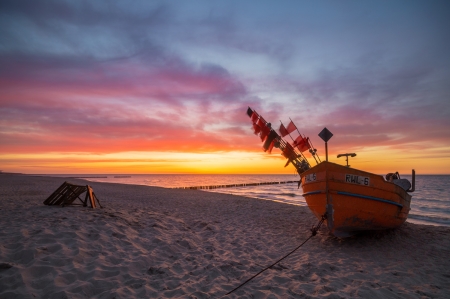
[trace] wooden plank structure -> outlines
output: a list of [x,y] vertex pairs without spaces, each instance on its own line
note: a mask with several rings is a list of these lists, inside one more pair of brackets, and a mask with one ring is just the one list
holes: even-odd
[[[91,208],[96,208],[98,202],[98,206],[102,207],[92,188],[88,185],[76,185],[69,183],[66,181],[44,201],[44,205],[59,205],[63,206],[72,205],[81,205],[86,207],[88,203],[88,198]],[[78,197],[82,204],[73,203]],[[79,196],[86,192],[86,194],[83,201]]]

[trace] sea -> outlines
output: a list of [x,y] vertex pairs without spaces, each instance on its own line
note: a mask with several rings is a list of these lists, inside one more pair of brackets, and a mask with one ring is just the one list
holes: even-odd
[[[205,192],[215,192],[238,195],[255,198],[302,206],[306,206],[306,202],[298,185],[299,175],[292,174],[271,175],[267,174],[249,175],[237,174],[229,175],[215,174],[211,175],[201,174],[139,174],[133,175],[121,174],[91,175],[57,175],[59,176],[83,178],[90,181],[97,182],[115,183],[154,186],[167,188],[212,187],[208,189],[199,189]],[[441,226],[450,226],[450,198],[449,194],[450,184],[450,175],[416,175],[416,183],[415,190],[412,194],[411,209],[407,221],[414,223]],[[401,177],[411,180],[411,176],[405,175]],[[240,185],[236,187],[228,187],[231,185]],[[273,184],[260,184],[269,182]]]

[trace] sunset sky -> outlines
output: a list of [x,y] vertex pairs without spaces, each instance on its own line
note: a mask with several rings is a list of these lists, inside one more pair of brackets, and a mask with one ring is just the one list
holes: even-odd
[[292,119],[303,134],[310,137],[320,156],[324,159],[324,144],[317,134],[326,126],[334,135],[328,143],[330,161],[345,164],[344,158],[336,159],[338,153],[357,153],[357,157],[349,159],[352,167],[381,174],[398,171],[409,174],[414,167],[418,174],[450,174],[450,1],[99,1],[1,1],[0,5],[0,170],[33,174],[140,173],[295,173],[292,166],[284,168],[284,159],[276,149],[270,155],[262,150],[260,139],[253,134],[246,110],[249,105],[276,127]]

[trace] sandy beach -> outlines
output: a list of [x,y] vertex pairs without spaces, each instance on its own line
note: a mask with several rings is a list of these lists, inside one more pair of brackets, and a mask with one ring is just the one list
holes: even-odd
[[[347,239],[338,239],[329,235],[324,225],[319,233],[293,254],[228,296],[224,295],[295,248],[311,235],[309,228],[317,223],[308,208],[262,200],[202,191],[88,182],[83,180],[6,174],[0,174],[0,298],[450,298],[450,228],[406,223],[398,230],[370,233]],[[92,186],[104,208],[46,206],[42,202],[66,180],[71,183]]]

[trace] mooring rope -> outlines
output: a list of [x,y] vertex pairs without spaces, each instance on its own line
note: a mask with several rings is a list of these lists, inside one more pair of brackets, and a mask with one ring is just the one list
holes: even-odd
[[293,250],[286,255],[275,262],[269,266],[260,271],[256,274],[226,294],[223,296],[226,296],[232,293],[250,281],[255,278],[262,273],[275,265],[293,253],[301,247],[309,240],[314,236],[318,233],[317,232],[323,223],[326,219],[326,214],[324,214],[319,222],[314,228],[314,225],[311,229],[312,234],[302,243]]

